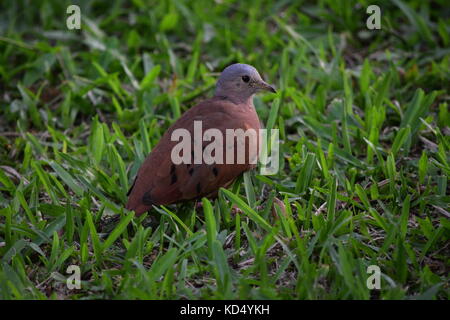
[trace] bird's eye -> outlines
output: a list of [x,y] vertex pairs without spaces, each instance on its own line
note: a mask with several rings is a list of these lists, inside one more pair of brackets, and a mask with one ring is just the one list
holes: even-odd
[[242,80],[247,83],[248,81],[249,83],[250,77],[248,75],[244,75],[243,77],[242,75]]

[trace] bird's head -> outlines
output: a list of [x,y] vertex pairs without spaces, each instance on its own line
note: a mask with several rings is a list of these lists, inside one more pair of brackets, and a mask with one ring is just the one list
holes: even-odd
[[216,96],[224,96],[232,100],[236,100],[238,102],[245,102],[255,94],[260,91],[268,91],[276,93],[274,87],[265,82],[261,77],[257,70],[251,65],[236,63],[238,64],[233,64],[225,68],[218,79],[216,87]]

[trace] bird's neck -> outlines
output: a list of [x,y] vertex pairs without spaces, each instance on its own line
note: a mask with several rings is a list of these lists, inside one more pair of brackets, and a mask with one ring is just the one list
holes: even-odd
[[253,102],[254,93],[253,95],[248,96],[234,95],[226,94],[222,92],[218,91],[217,90],[214,96],[215,97],[233,102],[235,104],[243,104],[250,107],[254,107]]

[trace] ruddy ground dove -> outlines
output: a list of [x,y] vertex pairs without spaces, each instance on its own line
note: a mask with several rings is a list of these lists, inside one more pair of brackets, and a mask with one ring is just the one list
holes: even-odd
[[[225,142],[227,129],[255,130],[259,134],[260,126],[260,122],[253,103],[253,97],[255,93],[264,90],[275,92],[274,88],[262,80],[258,72],[254,67],[244,64],[233,64],[224,69],[217,82],[214,97],[206,100],[191,108],[182,115],[165,133],[159,142],[147,157],[138,172],[134,182],[128,194],[127,209],[134,210],[137,215],[147,211],[154,205],[166,205],[188,200],[215,196],[220,187],[227,187],[243,172],[255,167],[253,160],[256,155],[252,155],[250,145],[254,143],[258,144],[259,135],[255,138],[250,135],[245,142],[245,160],[239,163],[236,144],[230,149]],[[211,163],[207,161],[198,161],[196,144],[201,143],[200,154],[216,139],[209,141],[197,141],[194,132],[194,127],[200,123],[203,132],[213,128],[218,129],[223,135],[222,161]],[[174,140],[173,135],[177,129],[187,129],[181,133],[191,133],[192,149],[183,149],[178,155],[190,159],[184,163],[174,162],[173,149],[181,140]],[[183,153],[187,150],[191,150],[189,155]],[[216,156],[217,149],[210,154]]]

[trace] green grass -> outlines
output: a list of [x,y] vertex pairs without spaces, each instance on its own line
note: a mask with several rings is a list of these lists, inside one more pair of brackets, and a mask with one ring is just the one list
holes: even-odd
[[[448,299],[450,262],[449,153],[450,14],[446,1],[407,1],[223,1],[211,7],[212,1],[10,1],[0,3],[0,299],[388,299]],[[195,103],[212,95],[217,73],[233,61],[253,64],[267,81],[278,86],[279,94],[256,96],[255,105],[265,127],[280,129],[281,172],[271,177],[248,173],[228,190],[222,190],[216,200],[203,199],[201,208],[193,203],[163,207],[137,218],[125,209],[126,193],[141,163],[172,122]],[[78,2],[82,13],[82,30],[69,31],[65,26],[67,5]],[[366,6],[379,3],[382,10],[382,30],[366,30]],[[366,288],[367,267],[374,264],[381,268],[381,291]],[[81,266],[81,289],[69,290],[65,282],[69,265]]]

